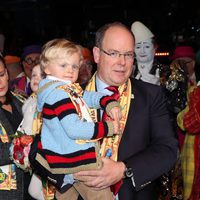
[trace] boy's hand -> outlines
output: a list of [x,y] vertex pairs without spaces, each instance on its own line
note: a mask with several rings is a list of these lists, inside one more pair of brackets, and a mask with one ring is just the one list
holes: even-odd
[[114,128],[114,134],[120,134],[121,133],[120,129],[120,125],[119,120],[117,121],[112,121]]
[[114,121],[119,121],[122,117],[122,113],[120,108],[118,107],[113,107],[108,114]]

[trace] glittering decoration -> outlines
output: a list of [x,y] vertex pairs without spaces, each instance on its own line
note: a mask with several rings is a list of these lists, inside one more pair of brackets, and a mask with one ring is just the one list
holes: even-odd
[[182,64],[178,62],[173,62],[169,65],[163,65],[160,69],[160,81],[162,86],[164,87],[167,98],[167,103],[169,108],[172,112],[177,113],[181,111],[181,110],[185,108],[187,100],[187,83],[188,81],[186,67]]

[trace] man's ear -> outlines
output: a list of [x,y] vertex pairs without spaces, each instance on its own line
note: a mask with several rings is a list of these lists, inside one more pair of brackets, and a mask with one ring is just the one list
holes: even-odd
[[23,59],[22,63],[23,67],[23,69],[26,63]]
[[97,47],[93,47],[93,55],[95,63],[98,63],[99,61],[100,53],[100,49]]

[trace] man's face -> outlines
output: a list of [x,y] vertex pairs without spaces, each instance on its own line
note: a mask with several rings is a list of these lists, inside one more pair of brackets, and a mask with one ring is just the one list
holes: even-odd
[[[125,29],[121,27],[112,27],[107,30],[104,37],[101,49],[96,47],[94,47],[93,51],[94,55],[94,59],[97,64],[97,74],[100,79],[109,85],[113,85],[118,86],[126,82],[132,72],[134,60],[134,56],[131,57],[130,55],[134,55],[134,40],[131,34]],[[117,51],[118,55],[113,57],[109,55],[116,53]]]
[[155,48],[152,42],[152,39],[149,39],[144,41],[137,43],[136,42],[135,49],[136,58],[138,63],[144,63],[142,64],[148,63],[154,60],[155,50]]
[[181,62],[182,64],[186,66],[186,69],[189,77],[193,75],[194,71],[195,64],[195,60],[191,58],[187,57],[183,57],[181,58],[177,58],[176,60]]
[[31,74],[33,67],[39,63],[39,59],[40,55],[39,53],[34,53],[27,55],[24,60],[23,63],[24,71],[27,77],[30,78],[31,78]]
[[89,62],[85,60],[84,60],[82,64],[81,65],[80,69],[79,70],[78,81],[76,81],[80,83],[78,84],[83,84],[88,82],[88,81],[92,76],[92,64]]

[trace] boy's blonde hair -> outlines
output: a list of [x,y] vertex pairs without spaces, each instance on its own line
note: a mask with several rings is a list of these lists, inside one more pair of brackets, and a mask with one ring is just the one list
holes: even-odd
[[45,44],[42,49],[42,52],[40,56],[40,65],[42,70],[44,71],[44,68],[47,67],[49,62],[55,59],[63,58],[64,57],[73,55],[75,53],[79,53],[82,61],[82,55],[80,46],[76,44],[71,41],[64,39],[53,39]]

